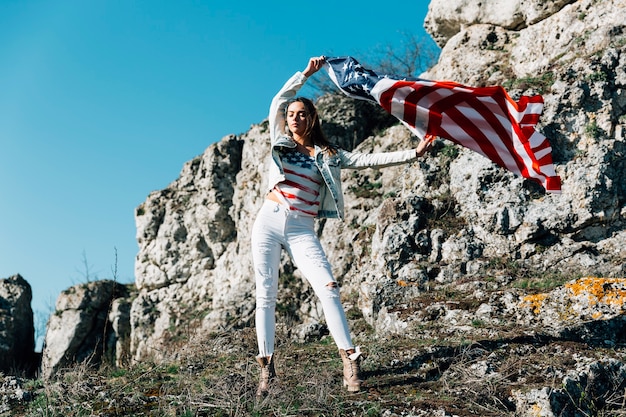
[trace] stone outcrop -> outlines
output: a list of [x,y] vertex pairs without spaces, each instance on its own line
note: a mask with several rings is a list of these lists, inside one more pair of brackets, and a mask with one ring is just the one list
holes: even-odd
[[626,364],[612,359],[594,361],[580,365],[576,370],[563,377],[562,388],[556,389],[545,388],[537,389],[532,389],[526,392],[515,390],[512,394],[516,403],[516,415],[525,416],[539,416],[554,417],[559,416],[598,415],[598,403],[607,404],[615,399],[616,390],[626,388]]
[[18,274],[5,279],[0,279],[0,372],[20,372],[33,370],[34,352],[35,345],[34,338],[33,312],[31,307],[32,293],[30,285]]
[[73,286],[66,290],[58,297],[55,307],[55,312],[50,316],[47,326],[42,355],[42,375],[45,380],[51,378],[62,368],[79,363],[94,365],[100,363],[104,355],[109,355],[112,362],[121,365],[129,355],[129,298],[130,292],[127,287],[114,281],[102,280]]
[[[547,195],[534,184],[505,171],[475,153],[441,140],[427,157],[407,167],[345,172],[346,222],[319,221],[323,242],[345,295],[347,309],[355,308],[380,332],[404,331],[412,319],[389,313],[409,304],[430,288],[488,275],[505,277],[513,272],[559,275],[572,278],[588,275],[619,277],[625,276],[626,185],[621,179],[624,171],[626,55],[624,49],[626,10],[623,0],[603,1],[514,2],[492,1],[479,3],[460,1],[431,1],[426,26],[443,47],[439,62],[423,76],[433,79],[447,79],[471,85],[504,84],[512,95],[541,93],[546,101],[540,128],[551,140],[557,171],[563,181],[563,194]],[[160,352],[163,341],[180,340],[181,334],[197,327],[209,331],[250,325],[254,310],[253,283],[248,240],[254,216],[262,201],[268,134],[266,121],[242,135],[225,138],[185,165],[178,179],[163,190],[152,193],[136,210],[137,236],[140,248],[135,267],[139,295],[132,305],[132,352],[136,360]],[[368,152],[414,147],[416,142],[402,126],[393,126],[375,109],[342,97],[325,96],[318,103],[324,126],[332,140],[347,148]],[[310,289],[287,258],[281,267],[284,279],[278,310],[304,327],[322,320],[321,311]]]
[[500,27],[507,30],[520,31],[543,20],[552,16],[561,10],[567,4],[575,3],[575,0],[559,0],[553,1],[531,0],[490,0],[478,2],[471,0],[455,0],[451,1],[430,1],[429,10],[424,25],[427,30],[440,47],[444,47],[453,36],[467,28],[472,26],[485,24]]

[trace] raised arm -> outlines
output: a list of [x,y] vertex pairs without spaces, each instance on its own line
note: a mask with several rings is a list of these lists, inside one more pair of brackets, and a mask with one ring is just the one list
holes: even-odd
[[278,93],[274,97],[270,107],[269,118],[270,132],[272,143],[280,136],[284,135],[285,117],[285,108],[289,100],[293,98],[308,78],[322,67],[325,61],[325,56],[310,58],[306,67],[303,71],[298,71],[286,82]]

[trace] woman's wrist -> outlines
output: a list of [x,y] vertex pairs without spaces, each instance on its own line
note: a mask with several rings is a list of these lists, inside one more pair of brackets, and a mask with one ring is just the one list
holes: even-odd
[[422,140],[415,150],[416,154],[416,158],[422,157],[432,146],[435,137],[431,135],[426,135],[426,137],[422,139]]

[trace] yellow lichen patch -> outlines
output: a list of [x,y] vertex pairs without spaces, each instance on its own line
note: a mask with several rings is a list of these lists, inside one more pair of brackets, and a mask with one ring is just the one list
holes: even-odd
[[525,296],[522,300],[522,305],[527,306],[531,308],[534,314],[539,314],[541,310],[541,307],[544,301],[547,297],[547,294],[534,294]]
[[574,296],[586,295],[590,304],[598,304],[623,306],[626,301],[626,279],[622,278],[610,278],[584,277],[564,286],[569,289]]

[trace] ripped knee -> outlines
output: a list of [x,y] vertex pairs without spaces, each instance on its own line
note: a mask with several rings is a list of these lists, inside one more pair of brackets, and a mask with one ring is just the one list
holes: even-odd
[[256,274],[257,286],[261,286],[267,289],[272,288],[274,279],[274,270],[269,264],[263,263],[257,267]]
[[332,281],[327,284],[326,283],[326,287],[330,289],[334,289],[338,288],[338,286],[337,282],[333,281]]

